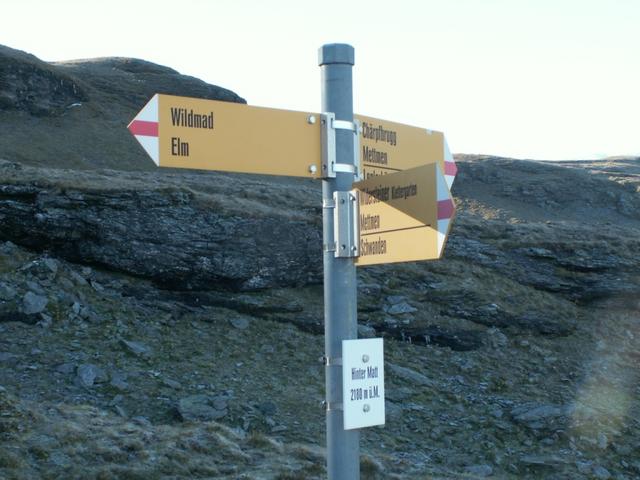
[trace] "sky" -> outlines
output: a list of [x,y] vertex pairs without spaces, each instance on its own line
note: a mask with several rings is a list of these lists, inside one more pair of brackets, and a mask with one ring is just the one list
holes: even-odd
[[620,155],[640,155],[640,0],[182,0],[178,1],[150,0],[0,0],[2,15],[0,44],[29,52],[46,61],[109,56],[135,57],[151,61],[235,91],[251,105],[315,112],[320,110],[320,69],[317,64],[317,48],[326,43],[347,43],[355,47],[354,86],[354,109],[355,113],[445,132],[451,151],[545,160],[591,159]]

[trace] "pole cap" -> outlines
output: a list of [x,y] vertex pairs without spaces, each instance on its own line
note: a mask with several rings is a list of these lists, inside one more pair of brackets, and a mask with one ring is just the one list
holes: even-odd
[[318,52],[318,58],[319,66],[330,64],[341,64],[354,65],[355,61],[354,49],[351,45],[334,43],[336,44],[326,44],[321,47]]

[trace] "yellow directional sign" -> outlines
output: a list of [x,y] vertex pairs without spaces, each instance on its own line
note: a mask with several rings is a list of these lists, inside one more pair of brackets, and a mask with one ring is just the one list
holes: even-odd
[[371,177],[354,185],[358,193],[360,230],[359,255],[356,259],[357,266],[435,259],[441,256],[455,209],[445,178],[438,164],[432,163],[382,176]]
[[[321,142],[319,114],[250,106],[243,104],[156,94],[129,124],[129,129],[158,166],[170,167],[321,178]],[[442,133],[364,116],[355,115],[360,122],[360,155],[364,178],[396,172],[433,162],[439,162],[450,187],[455,175],[456,168]]]
[[321,170],[321,147],[320,124],[317,114],[249,106],[243,104],[156,94],[129,125],[129,129],[158,166],[264,174],[319,178]]
[[354,116],[361,124],[360,138],[360,158],[364,179],[379,175],[384,175],[420,166],[429,163],[438,163],[445,175],[447,182],[450,187],[456,172],[456,168],[442,132],[425,129],[360,115]]

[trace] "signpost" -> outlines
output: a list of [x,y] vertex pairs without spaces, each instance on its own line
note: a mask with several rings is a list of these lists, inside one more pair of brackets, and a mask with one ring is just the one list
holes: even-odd
[[[335,226],[339,225],[342,210],[337,209],[344,204],[340,194],[351,190],[355,173],[337,171],[334,178],[324,179],[322,183],[323,199],[323,240],[325,339],[325,396],[327,451],[327,474],[329,479],[360,479],[359,452],[359,430],[344,430],[342,378],[342,341],[357,339],[357,284],[356,269],[353,256],[341,256]],[[354,50],[350,45],[333,44],[320,47],[318,62],[321,68],[322,111],[335,113],[335,119],[344,123],[347,128],[335,130],[335,158],[330,159],[340,165],[353,166],[355,161],[354,143],[356,139],[355,130],[349,130],[349,124],[353,125],[352,68],[354,64]],[[332,157],[334,152],[325,151],[324,155]],[[346,255],[351,255],[351,249],[346,248]]]
[[397,172],[387,175],[371,177],[354,185],[358,193],[360,234],[359,239],[359,256],[355,259],[358,266],[435,259],[441,258],[455,208],[448,186],[438,164],[432,163],[407,170]]
[[361,160],[364,179],[377,175],[384,175],[420,166],[429,163],[438,162],[445,176],[448,187],[451,188],[457,169],[443,133],[439,132],[360,115],[355,115],[361,126],[360,138]]
[[[187,168],[259,174],[321,178],[320,114],[250,106],[243,104],[160,94],[155,94],[127,127],[156,164],[161,167]],[[364,178],[388,174],[433,162],[439,163],[450,187],[457,170],[443,133],[364,116],[355,115],[360,124],[360,160]]]
[[357,340],[357,291],[356,266],[434,259],[441,257],[455,210],[450,189],[457,170],[443,133],[363,116],[353,116],[352,68],[354,64],[354,49],[346,44],[328,44],[319,49],[319,59],[322,75],[322,114],[255,107],[240,104],[156,94],[127,127],[158,166],[315,178],[322,179],[325,336],[325,399],[327,450],[327,471],[329,480],[355,480],[359,478],[359,428],[385,424],[383,339]]
[[344,429],[348,430],[385,424],[384,364],[383,341],[380,337],[371,339],[347,340],[342,341],[343,368],[342,366],[344,406]]
[[243,104],[156,94],[132,121],[128,128],[158,166],[275,175],[320,178],[320,123],[318,114],[248,106]]

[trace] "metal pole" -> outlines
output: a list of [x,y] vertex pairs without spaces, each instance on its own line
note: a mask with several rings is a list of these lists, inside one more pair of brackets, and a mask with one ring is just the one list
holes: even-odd
[[[356,269],[352,258],[335,258],[333,249],[334,239],[333,192],[351,190],[354,177],[353,173],[337,172],[336,177],[323,180],[323,235],[325,338],[325,356],[327,363],[325,368],[326,400],[327,409],[326,414],[327,468],[328,480],[356,480],[360,478],[359,455],[359,430],[343,430],[343,418],[342,369],[341,364],[343,339],[357,339],[357,290]],[[354,64],[354,48],[345,44],[328,44],[319,48],[319,63],[322,75],[322,112],[334,112],[336,120],[353,122],[352,68]],[[336,130],[336,163],[354,165],[354,133],[347,130]]]

